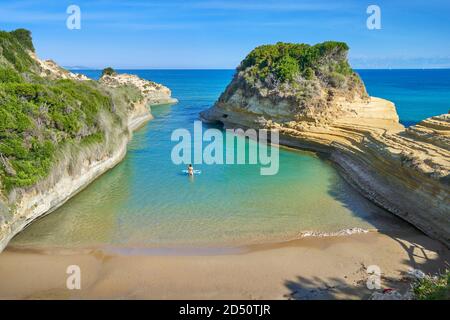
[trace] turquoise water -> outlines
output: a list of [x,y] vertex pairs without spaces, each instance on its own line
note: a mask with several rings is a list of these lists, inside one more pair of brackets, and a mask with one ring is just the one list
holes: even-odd
[[[332,165],[310,153],[281,149],[279,173],[273,176],[260,176],[260,165],[199,165],[194,168],[202,170],[202,174],[192,179],[179,173],[186,167],[174,165],[170,157],[172,147],[176,144],[169,139],[173,130],[179,128],[192,129],[200,111],[211,106],[231,79],[233,70],[142,70],[129,72],[168,85],[180,102],[176,105],[152,107],[152,113],[156,118],[134,134],[124,161],[101,177],[55,212],[35,222],[11,241],[14,246],[77,247],[104,246],[169,248],[174,247],[219,247],[283,241],[297,238],[302,231],[333,232],[352,227],[371,228],[394,228],[400,225],[397,219],[364,199],[339,177]],[[389,86],[381,80],[381,75],[365,70],[362,74],[371,93],[383,97],[404,90],[398,105],[400,114],[414,114],[405,121],[411,121],[428,112],[435,114],[433,109],[440,110],[442,101],[424,111],[405,110],[408,100],[403,100],[413,89],[408,85],[402,90],[402,82],[395,83],[395,77],[390,78]],[[98,77],[99,71],[84,71],[88,76]],[[423,99],[421,87],[417,90]],[[446,99],[444,91],[440,99]],[[385,86],[387,95],[383,94]]]

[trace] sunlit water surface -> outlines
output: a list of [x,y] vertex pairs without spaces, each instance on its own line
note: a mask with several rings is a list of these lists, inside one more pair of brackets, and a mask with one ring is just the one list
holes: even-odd
[[[191,179],[180,172],[185,166],[172,164],[171,151],[175,144],[170,138],[174,129],[185,128],[191,131],[200,111],[212,105],[232,77],[233,71],[227,70],[190,71],[182,70],[142,70],[129,72],[165,84],[173,90],[173,96],[181,101],[176,105],[152,107],[152,113],[156,118],[134,134],[125,160],[101,177],[55,212],[35,222],[13,239],[12,246],[43,247],[84,247],[101,246],[163,248],[192,247],[224,247],[283,241],[298,238],[303,231],[333,232],[356,227],[368,229],[381,228],[394,228],[400,222],[391,215],[365,200],[341,178],[331,164],[310,153],[281,149],[278,175],[261,176],[259,165],[199,165],[194,168],[202,170],[202,174]],[[383,92],[379,74],[363,71],[362,75],[368,83],[369,93],[371,88],[381,97]],[[98,77],[99,71],[83,71],[89,76]],[[415,115],[423,114],[416,110]]]

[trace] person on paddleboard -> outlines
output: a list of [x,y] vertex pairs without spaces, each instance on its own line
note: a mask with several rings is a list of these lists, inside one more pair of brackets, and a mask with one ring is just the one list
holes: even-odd
[[194,174],[194,170],[192,164],[189,164],[188,169],[188,174],[189,176],[193,176]]

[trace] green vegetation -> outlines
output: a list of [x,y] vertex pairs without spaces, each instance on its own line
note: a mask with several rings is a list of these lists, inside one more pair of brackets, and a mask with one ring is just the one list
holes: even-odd
[[103,133],[97,118],[100,109],[111,110],[111,99],[104,95],[88,82],[80,83],[69,80],[60,80],[46,85],[30,83],[0,83],[0,152],[2,164],[0,168],[0,176],[3,182],[3,188],[8,191],[15,187],[30,186],[48,174],[56,150],[62,145],[70,141],[101,141]]
[[18,83],[22,82],[22,78],[21,77],[14,69],[10,68],[0,68],[0,83]]
[[447,270],[446,272],[437,277],[432,277],[428,276],[422,279],[416,281],[416,282],[413,286],[413,291],[416,299],[421,300],[450,300],[450,270]]
[[115,70],[113,68],[109,67],[108,67],[104,69],[103,68],[102,75],[102,76],[107,75],[111,75],[109,76],[117,74]]
[[272,45],[264,45],[256,48],[246,57],[239,68],[239,71],[244,71],[249,82],[254,83],[259,80],[263,81],[270,76],[274,76],[278,80],[282,82],[292,82],[300,78],[311,80],[317,78],[335,87],[340,87],[347,76],[352,75],[353,71],[347,61],[347,53],[349,48],[345,43],[329,41],[312,46],[305,44],[279,43]]
[[352,101],[356,99],[367,99],[368,97],[365,87],[358,75],[352,69],[348,62],[347,56],[349,48],[344,42],[329,41],[314,45],[287,43],[280,42],[273,45],[263,45],[256,48],[249,53],[239,66],[234,80],[220,98],[220,102],[225,102],[233,96],[237,88],[241,89],[241,93],[248,97],[255,96],[270,100],[274,106],[278,104],[281,98],[285,99],[289,107],[289,112],[299,117],[312,119],[320,112],[322,117],[333,117],[332,112],[328,112],[328,108],[337,98]]
[[36,65],[35,61],[31,58],[27,51],[28,50],[34,50],[31,40],[31,35],[27,30],[19,29],[11,32],[0,31],[0,66],[5,67],[13,67],[16,71],[20,73],[24,72],[29,71],[31,67]]
[[32,40],[31,33],[29,30],[23,29],[17,29],[9,33],[16,38],[23,47],[34,52],[35,50]]
[[277,77],[283,81],[290,81],[294,80],[294,76],[298,74],[299,72],[299,66],[296,60],[290,56],[288,55],[284,55],[278,62],[275,66],[274,70]]
[[133,104],[143,99],[141,92],[137,87],[130,85],[121,85],[123,86],[115,87],[113,90],[109,89],[107,93],[111,96],[115,103],[114,105],[114,109],[127,110],[133,107]]
[[[30,32],[24,29],[19,29],[11,32],[0,31],[0,193],[8,193],[14,188],[31,186],[47,176],[66,145],[102,144],[115,141],[111,136],[112,129],[114,137],[125,130],[124,121],[129,103],[141,99],[138,88],[119,88],[113,90],[101,86],[93,81],[55,80],[40,76],[40,67],[28,53],[34,50]],[[114,73],[114,69],[108,68],[104,71]]]

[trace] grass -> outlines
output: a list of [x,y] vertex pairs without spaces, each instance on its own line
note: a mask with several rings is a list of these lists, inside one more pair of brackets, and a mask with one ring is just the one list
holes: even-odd
[[427,276],[422,279],[417,280],[413,287],[413,291],[416,299],[421,300],[450,300],[450,270],[447,271],[440,275],[436,277]]

